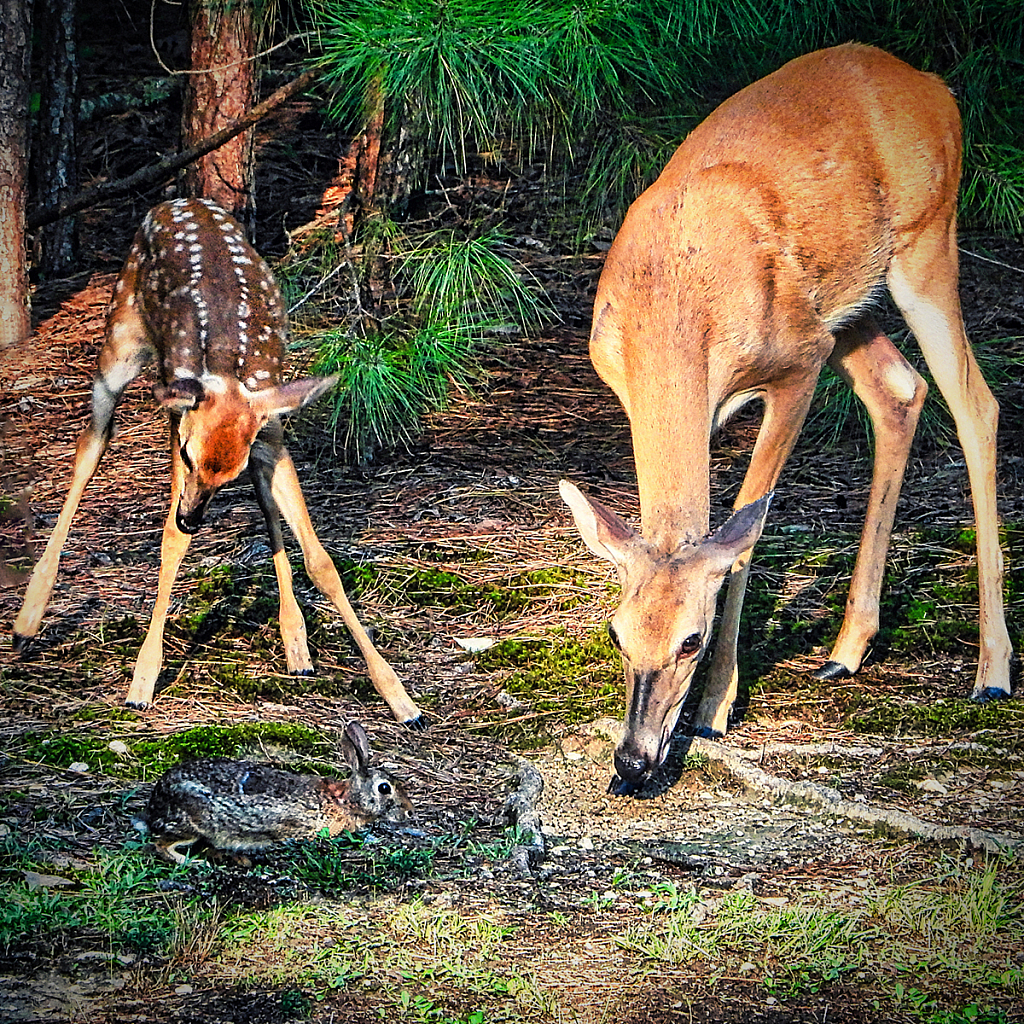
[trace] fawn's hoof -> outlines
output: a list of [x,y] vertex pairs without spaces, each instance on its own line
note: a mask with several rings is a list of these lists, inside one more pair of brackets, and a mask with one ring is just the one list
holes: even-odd
[[811,673],[811,678],[818,681],[828,681],[826,680],[849,678],[854,674],[841,662],[829,660],[818,669]]
[[635,794],[641,787],[643,783],[643,779],[637,780],[629,780],[621,778],[618,774],[612,776],[607,790],[608,794],[618,796],[629,796]]
[[416,718],[408,720],[403,723],[410,730],[419,732],[424,731],[428,728],[428,720],[421,714],[416,717]]
[[307,668],[299,669],[290,672],[290,675],[302,677],[312,677],[316,675],[316,670],[312,666]]
[[12,633],[12,648],[15,653],[19,653],[23,652],[32,638],[28,636],[16,633]]

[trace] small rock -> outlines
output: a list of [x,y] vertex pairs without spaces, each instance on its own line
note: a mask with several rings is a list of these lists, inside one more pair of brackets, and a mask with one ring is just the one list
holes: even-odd
[[918,787],[923,791],[946,795],[949,791],[943,784],[936,779],[928,777],[922,780],[917,783]]

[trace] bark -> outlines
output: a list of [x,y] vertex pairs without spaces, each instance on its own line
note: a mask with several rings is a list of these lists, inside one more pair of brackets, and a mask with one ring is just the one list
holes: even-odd
[[[34,147],[31,178],[33,207],[53,206],[66,199],[78,187],[76,135],[79,73],[76,30],[77,0],[37,0],[36,35],[40,42],[42,73],[39,124]],[[61,272],[73,265],[77,255],[77,226],[75,218],[65,218],[37,232],[34,239],[35,265],[42,272]]]
[[29,121],[28,114],[32,0],[0,0],[0,212],[0,352],[28,338],[30,331],[30,312],[26,268],[25,237],[25,208]]
[[[183,116],[182,148],[189,148],[231,122],[239,119],[253,106],[256,94],[255,35],[252,0],[191,0],[191,55],[192,73],[188,78]],[[183,177],[184,194],[212,198],[239,220],[251,235],[255,212],[253,184],[254,133],[250,128],[187,168]]]

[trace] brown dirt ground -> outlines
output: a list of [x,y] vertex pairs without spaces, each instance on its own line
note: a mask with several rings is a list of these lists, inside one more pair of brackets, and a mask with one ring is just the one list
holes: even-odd
[[[194,633],[181,620],[194,604],[197,581],[188,568],[231,564],[240,580],[259,586],[266,554],[258,511],[242,485],[220,495],[188,558],[167,640],[163,688],[153,708],[117,725],[125,743],[209,722],[295,721],[334,731],[352,716],[365,722],[379,756],[407,779],[425,835],[472,820],[480,837],[500,835],[503,802],[518,773],[518,755],[486,727],[538,724],[529,703],[510,709],[500,673],[481,672],[456,641],[469,637],[509,638],[561,630],[576,637],[603,621],[613,605],[612,572],[586,553],[556,492],[562,475],[583,484],[622,514],[636,518],[635,484],[626,418],[588,364],[585,332],[601,254],[568,259],[556,245],[524,247],[538,276],[555,291],[564,322],[544,335],[493,354],[480,393],[455,395],[450,409],[432,416],[412,449],[384,453],[370,466],[353,467],[332,459],[314,414],[295,427],[290,443],[319,534],[335,556],[396,570],[448,569],[487,584],[533,569],[565,566],[590,583],[572,600],[540,600],[514,616],[497,619],[490,610],[416,603],[370,589],[357,608],[429,716],[429,730],[414,734],[395,725],[368,686],[344,630],[300,572],[296,590],[310,614],[319,678],[307,686],[285,676],[275,629],[267,614],[239,624],[230,602],[220,611],[221,628]],[[546,781],[539,809],[547,852],[525,876],[511,864],[472,863],[470,873],[417,880],[394,894],[497,909],[517,926],[514,960],[530,964],[579,1020],[835,1022],[907,1019],[897,1008],[870,1009],[871,989],[840,984],[778,1004],[753,980],[679,968],[634,972],[610,937],[642,914],[644,885],[697,883],[706,894],[745,885],[763,899],[807,896],[842,899],[853,878],[926,878],[940,850],[747,791],[722,767],[680,768],[635,800],[607,796],[611,746],[606,729],[551,727],[545,744],[528,755]],[[19,754],[19,739],[32,730],[83,728],[84,709],[119,708],[152,596],[166,496],[166,427],[148,395],[148,382],[137,382],[122,405],[118,434],[78,514],[42,636],[25,659],[0,652],[0,731],[13,754],[0,756],[2,785],[32,794],[8,811],[3,827],[63,835],[71,856],[122,844],[146,790],[93,770],[80,775],[30,762]],[[945,792],[888,786],[887,772],[913,761],[929,771],[974,734],[857,736],[843,727],[835,705],[910,693],[911,702],[957,701],[969,691],[974,665],[969,647],[960,659],[922,649],[910,655],[880,652],[856,678],[807,693],[797,685],[753,696],[746,716],[724,743],[781,779],[819,779],[823,744],[833,752],[824,773],[847,797],[906,811],[930,822],[981,827],[1024,839],[1024,768],[1019,741],[999,766],[984,758],[936,778]],[[90,382],[113,272],[151,195],[116,209],[89,211],[82,275],[39,290],[33,343],[0,368],[2,492],[24,500],[0,525],[9,565],[0,581],[0,619],[10,623],[19,606],[24,556],[38,550],[62,502],[76,437],[85,423]],[[13,1020],[206,1022],[285,1020],[279,992],[237,987],[215,963],[197,967],[192,989],[174,990],[157,970],[92,961],[88,943],[44,956],[29,943],[0,962]],[[870,469],[863,441],[846,436],[834,448],[803,447],[785,470],[762,549],[807,530],[826,547],[835,532],[854,537],[863,515]],[[1021,355],[1023,248],[1004,239],[964,237],[964,309],[973,338],[1011,337]],[[921,442],[910,465],[891,558],[897,570],[917,571],[904,542],[913,527],[952,528],[970,523],[969,495],[958,450]],[[311,139],[311,109],[299,106],[263,129],[267,222],[298,226],[314,207],[332,161],[274,156],[300,132],[311,153],[336,152],[329,131]],[[1024,523],[1024,387],[1018,376],[1001,383],[1000,509],[1007,524]],[[756,423],[743,418],[726,429],[714,448],[715,515],[721,518],[739,481]],[[315,1020],[378,1020],[373,995],[342,989],[314,1008]],[[765,567],[759,577],[823,616],[822,590]],[[242,655],[244,678],[262,682],[261,695],[221,685],[224,665]],[[242,881],[222,899],[247,907],[275,898]],[[780,666],[796,680],[826,653],[816,646]],[[1011,564],[1013,635],[1020,621],[1020,561]],[[633,871],[634,886],[605,900],[616,872]],[[931,557],[969,566],[970,558],[940,544]],[[125,138],[107,131],[107,155],[130,151]],[[569,927],[556,932],[548,922],[557,911]],[[470,555],[488,555],[474,570]]]

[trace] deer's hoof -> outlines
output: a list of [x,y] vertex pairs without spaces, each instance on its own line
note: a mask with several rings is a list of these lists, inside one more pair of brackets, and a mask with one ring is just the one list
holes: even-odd
[[12,648],[15,653],[19,653],[23,652],[32,638],[28,636],[16,633],[13,633],[12,638]]
[[644,780],[628,780],[621,778],[617,773],[611,779],[607,790],[608,794],[618,796],[630,796],[635,794],[642,786]]
[[830,660],[818,669],[811,673],[811,678],[818,681],[827,681],[827,680],[848,678],[854,675],[847,667],[840,662]]
[[141,711],[146,710],[151,706],[151,702],[147,701],[142,701],[126,700],[124,705],[130,708]]
[[689,731],[691,735],[704,739],[715,740],[723,738],[724,734],[721,732],[708,726],[693,726]]
[[294,676],[305,677],[312,677],[316,675],[316,670],[311,665],[311,667],[294,670],[290,674]]
[[421,714],[414,719],[408,720],[403,723],[407,728],[413,731],[420,732],[425,731],[428,727],[428,720]]
[[998,700],[1010,699],[1011,693],[997,687],[986,687],[979,692],[972,695],[971,700],[976,703],[981,704],[986,704]]

